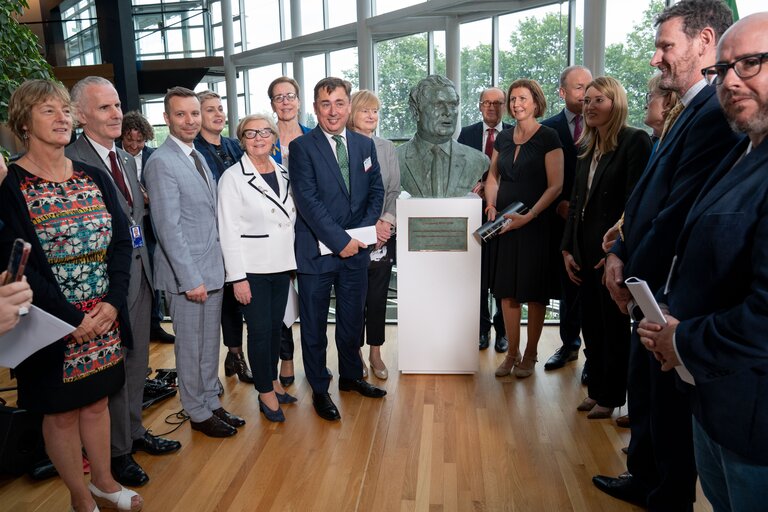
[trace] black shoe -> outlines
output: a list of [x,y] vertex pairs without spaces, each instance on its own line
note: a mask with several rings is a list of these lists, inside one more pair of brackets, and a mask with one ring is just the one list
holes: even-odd
[[141,438],[133,440],[132,453],[139,451],[143,451],[152,455],[159,455],[174,452],[181,448],[181,443],[178,441],[168,439],[153,435],[147,430]]
[[158,326],[151,328],[150,333],[150,340],[162,343],[171,343],[171,344],[175,342],[175,336],[165,331],[162,327],[158,325]]
[[490,333],[482,333],[479,337],[479,350],[484,350],[488,348],[489,346]]
[[573,361],[578,358],[578,349],[575,350],[565,346],[561,346],[546,362],[544,366],[544,370],[555,370],[564,367],[567,362]]
[[580,379],[582,385],[587,386],[589,382],[589,379],[588,372],[585,365],[582,371]]
[[497,335],[495,341],[495,351],[498,353],[505,353],[508,349],[508,340],[505,335],[501,336]]
[[232,414],[227,411],[222,407],[221,407],[211,412],[217,417],[221,420],[231,426],[237,428],[242,426],[246,424],[246,421],[242,418],[238,416]]
[[290,404],[295,403],[299,400],[297,398],[293,396],[286,392],[282,394],[275,392],[277,399],[279,404]]
[[603,492],[615,498],[644,507],[648,506],[647,505],[648,492],[642,486],[637,483],[631,475],[628,475],[617,478],[600,475],[596,475],[592,480],[594,485]]
[[203,422],[198,422],[190,421],[191,427],[193,430],[197,430],[210,437],[223,438],[232,436],[237,433],[237,429],[220,419],[215,415],[213,415]]
[[339,411],[328,393],[313,393],[313,405],[318,415],[325,420],[331,421],[340,420],[341,418]]
[[362,379],[351,379],[340,377],[339,380],[339,389],[342,391],[354,391],[359,393],[364,396],[372,398],[381,398],[388,394],[386,390],[374,386]]
[[137,462],[133,458],[131,454],[127,454],[111,458],[111,471],[115,480],[122,485],[132,487],[139,487],[144,485],[149,481],[149,477]]
[[229,377],[236,373],[241,382],[248,383],[254,383],[252,373],[248,367],[243,352],[237,353],[228,350],[224,363],[225,376]]
[[295,382],[295,376],[291,375],[292,376],[285,376],[279,375],[279,380],[281,384],[283,387],[287,387],[291,385]]
[[260,398],[258,398],[259,406],[260,410],[269,421],[274,422],[284,422],[285,418],[284,414],[280,406],[275,410],[270,409]]

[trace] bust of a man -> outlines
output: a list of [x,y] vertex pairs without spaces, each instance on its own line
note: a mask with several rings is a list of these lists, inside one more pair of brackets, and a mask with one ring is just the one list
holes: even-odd
[[456,142],[451,138],[456,130],[459,108],[459,97],[452,82],[446,78],[438,75],[431,75],[421,81],[411,90],[409,98],[409,107],[417,122],[417,131],[412,139],[398,147],[397,151],[401,172],[401,187],[413,197],[461,197],[469,193],[489,166],[489,158],[480,151]]

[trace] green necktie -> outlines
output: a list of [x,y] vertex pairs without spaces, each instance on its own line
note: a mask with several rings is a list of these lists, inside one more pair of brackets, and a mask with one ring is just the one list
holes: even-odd
[[339,135],[333,135],[332,137],[336,143],[336,150],[337,158],[343,180],[347,188],[348,194],[350,189],[350,182],[349,161],[347,151],[343,141],[344,139]]

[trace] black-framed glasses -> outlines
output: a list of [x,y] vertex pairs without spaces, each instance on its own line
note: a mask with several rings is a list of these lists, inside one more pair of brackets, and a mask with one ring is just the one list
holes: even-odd
[[480,105],[486,108],[490,107],[494,107],[498,108],[504,105],[504,101],[493,101],[485,100],[480,102]]
[[272,97],[272,101],[276,102],[276,103],[291,102],[295,101],[297,99],[297,95],[294,93],[288,93],[286,94],[279,94]]
[[254,139],[257,135],[262,138],[270,138],[275,132],[270,128],[257,129],[259,130],[252,129],[248,129],[243,131],[243,136],[248,139]]
[[702,69],[701,73],[709,84],[718,86],[722,84],[729,69],[733,69],[737,76],[742,79],[748,79],[760,73],[763,61],[768,59],[768,52],[764,52],[745,56],[728,63],[719,63]]

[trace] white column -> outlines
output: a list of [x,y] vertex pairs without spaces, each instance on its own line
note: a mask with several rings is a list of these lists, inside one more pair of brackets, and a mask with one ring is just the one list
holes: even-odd
[[605,41],[606,5],[606,0],[585,0],[584,5],[584,65],[590,69],[594,77],[604,75]]
[[371,0],[357,0],[357,33],[358,53],[359,89],[365,89],[374,90],[375,86],[373,70],[373,43],[370,31],[366,22],[372,15]]
[[237,96],[237,71],[235,66],[232,61],[232,56],[234,53],[233,18],[231,0],[221,0],[222,18],[223,42],[225,76],[228,122],[230,136],[233,136],[239,119]]
[[[447,78],[451,80],[454,84],[458,95],[461,96],[461,65],[460,42],[460,25],[457,17],[446,17],[446,70]],[[460,117],[457,123],[455,136],[458,136],[461,127]],[[462,99],[467,102],[467,97]]]

